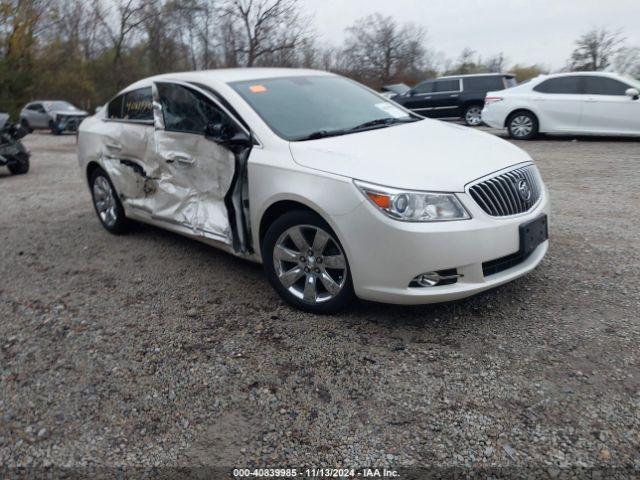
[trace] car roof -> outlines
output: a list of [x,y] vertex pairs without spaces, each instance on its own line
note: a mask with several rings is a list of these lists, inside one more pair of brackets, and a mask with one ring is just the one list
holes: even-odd
[[146,78],[135,83],[122,90],[122,92],[133,90],[147,86],[154,81],[163,80],[171,80],[201,83],[208,86],[213,87],[222,83],[226,84],[239,81],[260,80],[272,78],[277,78],[297,76],[317,76],[321,75],[330,76],[335,75],[325,71],[309,69],[279,68],[229,68],[227,69],[221,69],[168,73]]
[[562,72],[550,74],[542,74],[535,78],[554,78],[570,76],[599,76],[619,79],[625,77],[622,75],[614,72],[592,71],[576,71],[572,72]]
[[455,79],[460,78],[477,77],[500,76],[515,77],[515,75],[511,73],[505,73],[495,72],[493,73],[486,73],[470,74],[450,75],[436,78],[435,80],[444,79]]

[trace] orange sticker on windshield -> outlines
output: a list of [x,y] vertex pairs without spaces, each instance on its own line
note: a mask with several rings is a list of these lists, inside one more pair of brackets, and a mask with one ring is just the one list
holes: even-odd
[[252,93],[263,93],[267,91],[267,89],[265,86],[261,85],[254,85],[249,88]]

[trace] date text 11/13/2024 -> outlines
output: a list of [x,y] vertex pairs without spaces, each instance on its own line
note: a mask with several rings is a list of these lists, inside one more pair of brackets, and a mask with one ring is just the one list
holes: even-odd
[[339,468],[304,468],[300,469],[292,468],[258,468],[256,469],[234,469],[233,474],[234,478],[276,478],[280,477],[287,478],[385,478],[399,478],[399,473],[395,470],[372,468],[355,469]]

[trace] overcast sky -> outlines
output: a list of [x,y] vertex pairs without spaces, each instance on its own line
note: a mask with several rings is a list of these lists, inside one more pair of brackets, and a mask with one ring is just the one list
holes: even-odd
[[503,51],[509,66],[516,62],[529,64],[538,63],[552,69],[563,67],[573,48],[574,39],[592,27],[599,26],[622,30],[628,45],[640,46],[640,0],[398,0],[300,0],[314,17],[314,25],[321,43],[339,45],[345,37],[344,30],[358,19],[375,12],[394,16],[399,22],[412,22],[427,29],[427,43],[429,48],[452,58],[458,57],[462,49],[469,46],[485,57]]

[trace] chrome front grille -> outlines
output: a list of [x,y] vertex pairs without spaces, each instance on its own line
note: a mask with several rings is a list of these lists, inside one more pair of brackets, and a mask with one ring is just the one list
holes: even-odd
[[497,217],[502,217],[524,213],[530,210],[539,201],[542,191],[542,186],[540,178],[535,166],[529,165],[493,177],[471,186],[468,191],[474,200],[487,214]]

